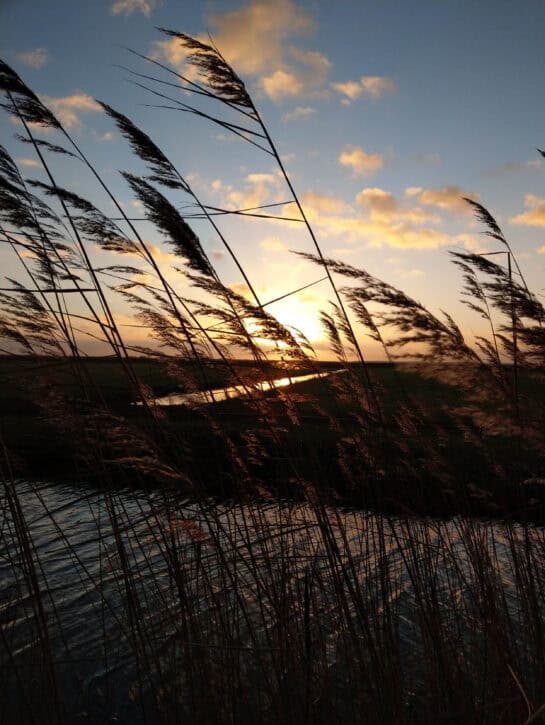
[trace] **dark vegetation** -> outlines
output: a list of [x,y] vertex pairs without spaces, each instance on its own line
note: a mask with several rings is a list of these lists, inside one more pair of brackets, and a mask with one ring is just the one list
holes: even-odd
[[[134,659],[131,697],[140,703],[142,719],[201,723],[246,722],[536,722],[544,713],[545,663],[543,588],[545,541],[541,528],[545,503],[544,306],[527,287],[512,250],[494,218],[482,205],[468,200],[502,257],[455,252],[466,302],[489,326],[490,334],[471,347],[450,315],[437,316],[397,289],[359,269],[325,258],[267,129],[244,85],[216,48],[165,30],[188,48],[199,82],[135,53],[153,69],[133,74],[159,105],[208,120],[275,160],[286,183],[292,217],[306,229],[314,252],[304,255],[330,282],[331,300],[321,319],[337,363],[319,363],[301,332],[278,323],[261,301],[220,225],[222,214],[275,217],[270,208],[231,211],[208,207],[150,137],[114,108],[102,106],[146,168],[146,175],[122,174],[153,225],[180,259],[180,285],[169,282],[144,237],[75,140],[10,67],[0,64],[4,109],[20,123],[20,141],[34,150],[47,181],[25,180],[7,150],[0,149],[1,239],[21,264],[21,275],[0,291],[3,511],[2,552],[12,566],[13,581],[5,602],[23,604],[34,645],[32,662],[21,662],[7,622],[0,650],[20,722],[71,720],[52,644],[53,631],[64,632],[55,608],[55,590],[44,576],[18,487],[25,476],[80,479],[100,486],[114,536],[123,609],[120,628]],[[120,512],[117,491],[131,487],[140,496],[160,489],[190,496],[194,513],[173,529],[180,506],[165,494],[161,520],[155,510],[151,534],[169,572],[169,611],[152,607],[147,598],[165,596],[158,572],[150,593],[141,587],[141,572],[128,551],[135,530]],[[250,291],[246,298],[223,283],[190,224],[191,216],[208,222]],[[59,154],[85,170],[116,209],[113,217],[63,186],[54,169]],[[149,347],[129,345],[116,318],[116,299],[128,304],[156,342]],[[332,368],[345,371],[265,393],[255,383]],[[205,391],[206,402],[163,409],[155,399],[172,391]],[[231,530],[211,503],[211,496],[237,501],[237,525]],[[365,361],[365,334],[381,344],[388,362],[375,366]],[[82,343],[86,334],[108,347],[108,358],[89,358]],[[119,255],[118,263],[97,267],[90,252],[93,244]],[[214,403],[213,388],[242,385],[245,396]],[[28,686],[30,670],[46,700],[40,716]],[[354,525],[341,504],[376,512]],[[457,517],[451,522],[422,518],[427,515]],[[67,552],[77,555],[66,537]]]

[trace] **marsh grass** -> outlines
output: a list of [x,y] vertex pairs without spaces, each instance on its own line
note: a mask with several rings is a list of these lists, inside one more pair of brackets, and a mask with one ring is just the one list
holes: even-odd
[[[452,259],[463,274],[463,297],[491,330],[470,346],[451,315],[436,316],[405,293],[357,268],[326,258],[268,130],[244,84],[214,46],[165,30],[186,47],[198,81],[133,51],[154,73],[133,72],[135,80],[164,108],[215,124],[274,161],[286,185],[289,218],[266,207],[232,210],[209,207],[156,143],[121,112],[101,104],[148,173],[123,172],[123,177],[151,223],[179,260],[180,285],[166,277],[151,246],[73,137],[9,66],[0,64],[3,107],[21,126],[19,141],[34,149],[45,180],[25,180],[6,149],[0,151],[1,240],[20,263],[21,276],[0,290],[4,393],[15,414],[23,394],[12,392],[24,377],[29,430],[37,420],[52,427],[42,450],[61,440],[64,463],[99,487],[56,505],[54,492],[22,481],[19,460],[26,451],[6,429],[2,434],[2,659],[5,718],[25,722],[104,721],[123,706],[126,721],[216,723],[445,722],[534,723],[542,716],[545,690],[543,530],[533,524],[543,516],[543,408],[544,307],[528,288],[502,229],[482,205],[469,201],[507,265],[481,255],[456,252]],[[259,297],[239,255],[221,230],[222,215],[296,222],[306,231],[313,252],[303,255],[330,285],[331,301],[320,317],[343,374],[263,394],[255,382],[322,369],[304,335],[276,320]],[[66,664],[85,660],[74,655],[73,618],[38,525],[46,520],[61,560],[73,562],[73,583],[91,597],[100,622],[86,687],[67,686]],[[223,282],[190,223],[192,217],[207,223],[232,260],[250,294],[243,296]],[[115,217],[65,187],[54,171],[58,154],[85,170],[115,209]],[[161,410],[154,398],[174,385],[185,391],[204,391],[209,402],[174,411]],[[148,329],[155,345],[129,345],[115,310],[120,299],[135,311],[134,323]],[[63,516],[85,510],[94,553],[89,561]],[[388,363],[380,374],[364,358],[363,335],[382,345]],[[85,354],[85,338],[100,342],[110,356],[107,373]],[[244,388],[242,399],[216,403],[212,392],[219,382]],[[118,256],[117,263],[98,267],[90,251],[93,245]],[[109,674],[94,702],[89,683],[102,671]],[[123,666],[122,693],[115,672]]]

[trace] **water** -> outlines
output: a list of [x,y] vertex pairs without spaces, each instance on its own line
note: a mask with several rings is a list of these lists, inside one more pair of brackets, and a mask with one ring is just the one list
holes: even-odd
[[[320,627],[326,646],[328,668],[343,669],[338,647],[339,610],[328,562],[332,545],[311,506],[286,502],[242,504],[209,500],[199,505],[187,498],[163,492],[118,491],[107,493],[77,486],[21,481],[15,487],[20,509],[18,515],[3,492],[0,549],[0,666],[4,674],[0,688],[0,722],[26,722],[30,711],[39,713],[52,694],[42,656],[45,629],[49,638],[56,677],[65,708],[74,722],[142,722],[146,714],[153,721],[158,686],[156,674],[140,680],[137,674],[137,656],[173,661],[181,647],[212,647],[218,632],[218,605],[236,625],[237,647],[251,659],[257,646],[247,628],[265,632],[277,614],[270,590],[288,578],[292,588],[303,587],[310,574],[319,583]],[[347,569],[347,583],[355,585],[373,617],[380,617],[384,606],[380,584],[387,573],[389,606],[394,608],[400,626],[401,656],[415,672],[421,647],[421,632],[415,620],[415,595],[411,578],[411,551],[418,550],[418,559],[436,580],[439,605],[449,623],[480,573],[470,541],[477,540],[494,556],[497,582],[502,588],[515,630],[522,626],[511,546],[514,539],[524,540],[524,529],[485,522],[473,524],[468,535],[464,521],[422,521],[382,518],[367,512],[330,509],[326,514],[338,548],[337,561]],[[180,627],[182,607],[173,572],[176,566],[193,613],[193,630],[189,640]],[[37,581],[31,581],[16,526],[19,513],[26,525]],[[135,652],[130,625],[137,619],[141,625],[139,652]],[[545,538],[542,529],[532,529],[529,536],[543,552]],[[42,602],[47,627],[40,632],[38,601]]]
[[199,391],[191,393],[172,393],[155,399],[156,404],[162,406],[174,406],[186,404],[212,403],[245,396],[254,391],[259,392],[267,392],[274,389],[295,385],[318,378],[324,378],[334,374],[345,373],[346,369],[337,370],[275,379],[270,381],[262,381],[249,386],[238,385],[206,391]]

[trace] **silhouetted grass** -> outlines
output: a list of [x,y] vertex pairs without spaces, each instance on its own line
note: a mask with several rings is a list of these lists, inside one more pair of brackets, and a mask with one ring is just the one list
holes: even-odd
[[[325,370],[302,334],[272,317],[219,224],[222,215],[285,219],[268,208],[231,210],[208,207],[156,143],[119,111],[102,104],[148,173],[121,172],[146,215],[180,261],[179,285],[168,280],[149,243],[72,136],[9,66],[0,64],[4,109],[19,122],[22,142],[33,148],[47,181],[25,180],[7,150],[0,149],[0,241],[10,248],[22,271],[0,291],[0,391],[5,413],[2,421],[1,654],[4,719],[22,722],[104,721],[123,705],[126,720],[205,723],[536,722],[544,713],[545,667],[543,584],[545,544],[541,527],[545,488],[543,377],[545,309],[527,286],[500,226],[482,205],[469,202],[507,262],[505,266],[482,255],[456,252],[452,259],[462,272],[464,300],[486,321],[491,333],[472,346],[449,314],[438,317],[405,293],[359,269],[325,257],[263,119],[243,83],[216,48],[179,33],[164,31],[187,47],[198,81],[137,53],[159,75],[134,74],[161,106],[216,124],[275,161],[286,186],[291,221],[306,230],[313,252],[303,255],[329,283],[332,300],[320,316],[340,373],[263,393],[257,382]],[[247,298],[224,283],[190,224],[192,216],[206,221],[248,286]],[[73,622],[80,607],[83,617],[99,611],[100,633],[88,655],[88,679],[68,687],[67,663],[77,668]],[[85,171],[116,209],[111,215],[65,187],[54,171],[58,153]],[[24,459],[35,479],[60,471],[88,482],[77,502],[40,484],[23,481]],[[73,562],[74,582],[93,602],[69,609],[54,565],[60,560]],[[134,321],[155,338],[151,346],[129,344],[117,312],[120,299],[134,311]],[[162,409],[155,398],[172,390],[204,393],[207,402]],[[372,365],[365,360],[364,334],[382,345],[388,364]],[[239,399],[215,402],[213,389],[237,385],[245,391]],[[85,338],[100,342],[109,357],[98,360],[85,354]],[[119,255],[117,264],[96,265],[92,246]],[[87,689],[102,671],[109,674],[96,704]],[[84,541],[70,515],[85,515]],[[44,521],[54,550],[44,545]]]

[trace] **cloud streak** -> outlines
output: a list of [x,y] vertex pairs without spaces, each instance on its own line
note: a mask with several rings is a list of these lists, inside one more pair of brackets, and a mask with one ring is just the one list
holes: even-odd
[[356,100],[362,96],[367,96],[376,99],[380,98],[385,95],[397,92],[397,85],[393,79],[381,76],[364,76],[358,81],[352,81],[332,83],[331,87],[343,97],[343,102],[348,104]]
[[25,51],[17,54],[15,58],[25,65],[36,69],[40,69],[48,63],[49,59],[49,53],[47,49],[42,47],[41,47]]
[[307,119],[315,113],[316,109],[312,107],[308,106],[297,106],[291,111],[286,113],[283,117],[284,122]]

